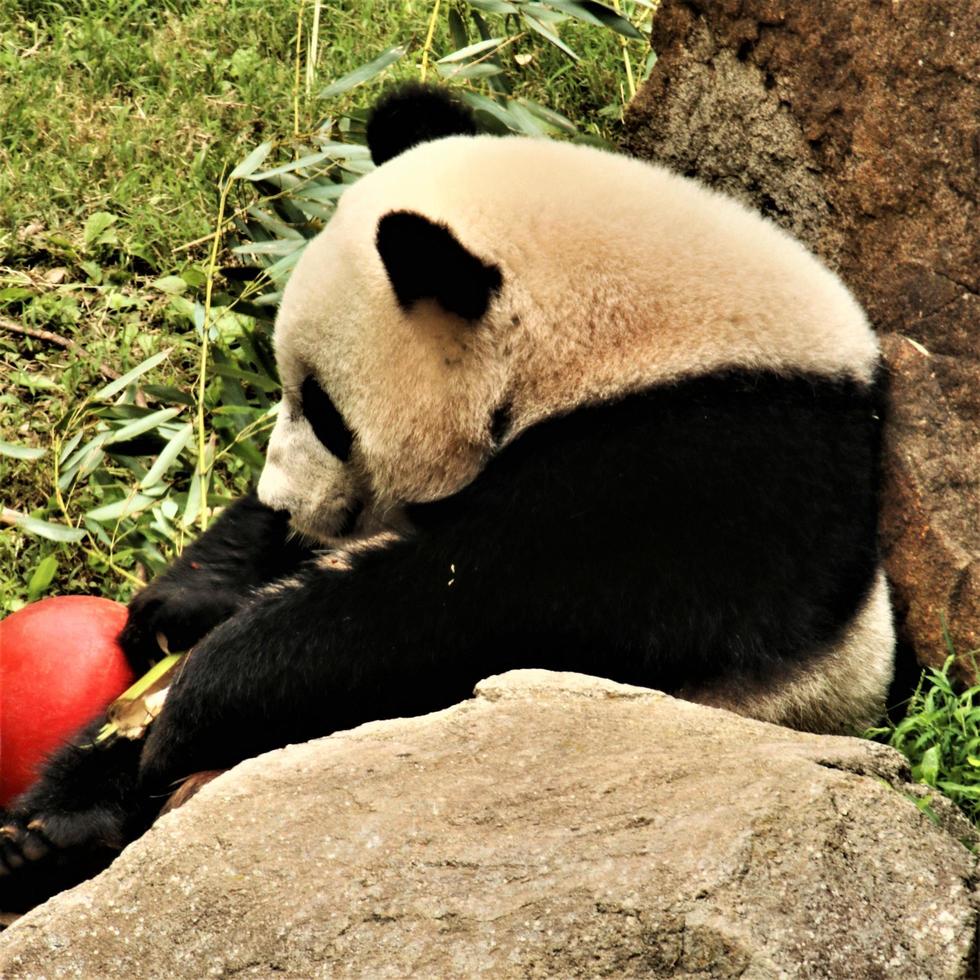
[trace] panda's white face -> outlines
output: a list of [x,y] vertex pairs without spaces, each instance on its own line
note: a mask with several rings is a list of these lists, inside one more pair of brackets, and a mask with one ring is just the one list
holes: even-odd
[[361,184],[351,189],[328,228],[312,243],[290,282],[276,323],[277,358],[284,394],[259,487],[260,496],[268,505],[290,511],[295,528],[317,539],[329,541],[349,531],[351,515],[360,514],[359,526],[371,529],[396,523],[400,503],[436,499],[461,487],[480,471],[493,447],[490,417],[506,381],[505,359],[496,348],[495,334],[482,322],[447,311],[438,300],[423,296],[403,307],[393,287],[394,266],[387,268],[379,252],[378,225],[391,209],[365,208],[358,198]]
[[[858,306],[839,280],[788,235],[738,204],[655,166],[590,148],[514,137],[452,137],[423,144],[387,162],[346,191],[334,219],[308,247],[289,282],[277,320],[275,347],[285,394],[259,487],[263,502],[289,511],[297,529],[325,541],[344,533],[358,510],[371,527],[388,524],[401,503],[439,499],[461,488],[480,472],[501,436],[496,423],[506,416],[504,442],[542,418],[677,378],[735,367],[871,379],[878,356],[877,344]],[[350,431],[346,452],[340,433]]]

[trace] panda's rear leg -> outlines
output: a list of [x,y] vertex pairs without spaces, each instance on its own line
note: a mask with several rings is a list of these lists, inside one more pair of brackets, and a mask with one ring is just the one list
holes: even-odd
[[100,872],[112,861],[123,845],[114,842],[111,846],[105,843],[106,837],[115,837],[114,829],[104,814],[90,812],[85,814],[55,815],[25,819],[16,815],[8,816],[0,832],[0,912],[24,912],[57,893],[73,886]]
[[32,788],[14,801],[7,812],[0,814],[0,912],[16,912],[25,910],[103,870],[129,841],[139,835],[152,817],[141,802],[137,784],[140,743],[122,740],[105,747],[95,747],[92,739],[104,720],[100,717],[54,754]]
[[56,844],[40,830],[28,829],[19,821],[9,821],[4,828],[5,834],[0,861],[0,912],[22,914],[56,894],[87,880],[106,868],[118,853],[119,849],[95,845],[91,842],[81,846],[72,847]]

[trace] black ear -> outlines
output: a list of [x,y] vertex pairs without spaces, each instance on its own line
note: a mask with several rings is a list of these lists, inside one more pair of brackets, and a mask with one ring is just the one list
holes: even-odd
[[502,286],[502,276],[498,266],[485,263],[466,249],[445,225],[433,222],[421,215],[407,211],[395,211],[382,216],[377,229],[376,245],[399,303],[403,309],[410,309],[417,300],[425,298],[436,299],[445,310],[473,322],[483,317],[493,297]]
[[368,120],[366,134],[373,162],[378,166],[417,144],[452,135],[475,135],[477,128],[472,113],[445,90],[410,82],[401,86],[382,97],[374,108]]

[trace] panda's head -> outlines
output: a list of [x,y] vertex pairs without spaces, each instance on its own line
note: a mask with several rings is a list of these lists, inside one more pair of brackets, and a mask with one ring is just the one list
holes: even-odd
[[347,534],[355,515],[363,513],[362,526],[387,525],[403,503],[441,499],[468,484],[500,447],[542,418],[686,375],[739,366],[871,377],[877,350],[863,316],[844,287],[795,242],[739,205],[657,167],[591,148],[546,140],[475,135],[471,116],[441,92],[416,88],[397,92],[377,106],[367,134],[377,168],[346,190],[329,225],[307,248],[287,287],[276,323],[276,351],[284,395],[258,491],[266,505],[290,511],[294,528],[321,541]]
[[309,246],[286,291],[276,325],[277,358],[284,394],[258,491],[264,503],[289,511],[296,529],[324,541],[350,532],[353,518],[367,511],[381,525],[396,513],[401,503],[439,498],[468,482],[480,469],[506,427],[507,406],[501,402],[506,375],[487,316],[505,289],[502,271],[494,261],[464,244],[453,230],[382,165],[417,144],[449,136],[472,136],[477,131],[470,113],[441,91],[408,85],[377,105],[367,128],[370,148],[378,170],[347,191],[329,227]]

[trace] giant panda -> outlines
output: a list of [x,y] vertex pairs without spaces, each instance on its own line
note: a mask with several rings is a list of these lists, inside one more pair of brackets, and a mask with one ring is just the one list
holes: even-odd
[[177,782],[201,770],[224,770],[250,755],[377,719],[432,711],[466,698],[481,677],[521,666],[584,671],[811,732],[855,732],[879,716],[891,674],[894,640],[887,588],[875,546],[882,389],[878,344],[859,306],[840,280],[794,239],[744,206],[657,166],[583,145],[477,134],[471,116],[443,92],[411,86],[381,101],[367,133],[377,168],[344,192],[332,221],[307,248],[285,291],[274,332],[283,395],[258,489],[229,508],[168,570],[134,599],[121,641],[139,666],[159,654],[158,634],[174,649],[193,647],[144,745],[123,741],[94,752],[85,733],[53,759],[39,783],[8,814],[3,852],[6,895],[35,897],[85,873],[146,827]]

